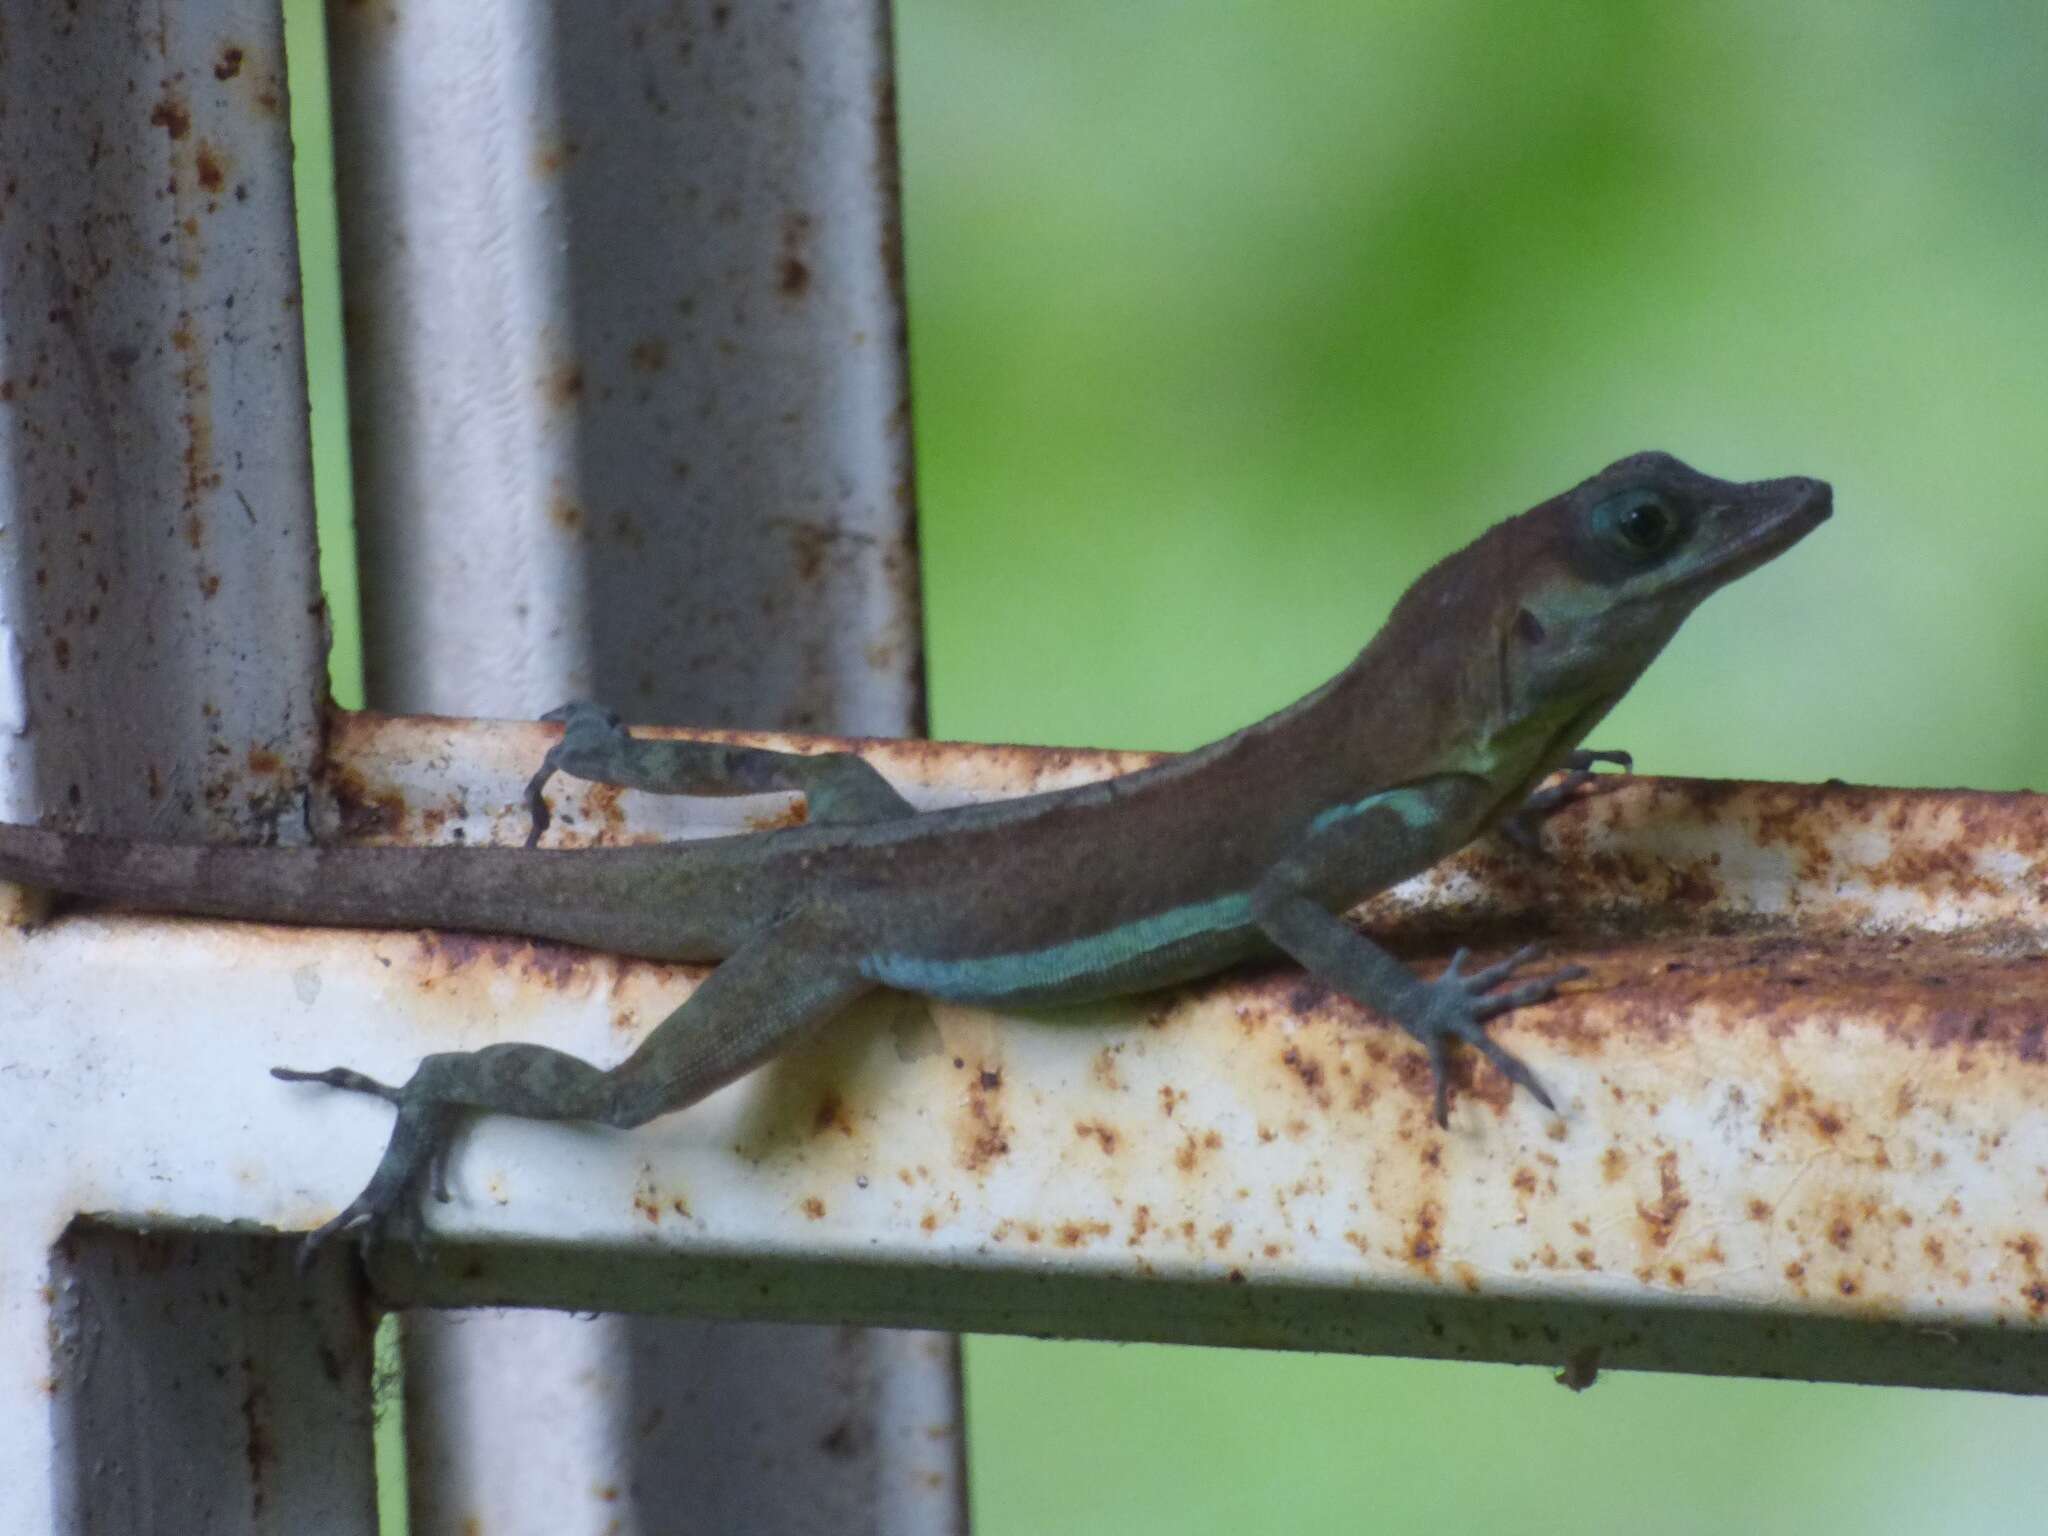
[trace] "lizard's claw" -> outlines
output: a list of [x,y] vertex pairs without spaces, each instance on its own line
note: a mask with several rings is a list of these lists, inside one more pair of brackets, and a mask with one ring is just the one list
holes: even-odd
[[337,1236],[362,1227],[365,1256],[385,1239],[409,1244],[416,1260],[424,1265],[426,1232],[419,1208],[419,1186],[425,1176],[439,1200],[448,1201],[445,1168],[454,1105],[419,1098],[341,1066],[315,1072],[274,1066],[272,1076],[286,1082],[308,1082],[375,1095],[398,1107],[399,1114],[386,1150],[370,1182],[348,1207],[304,1238],[294,1264],[303,1276],[321,1247]]
[[1588,974],[1583,966],[1572,965],[1501,991],[1492,990],[1542,953],[1540,945],[1528,945],[1498,963],[1467,974],[1463,968],[1469,952],[1460,947],[1441,976],[1423,984],[1427,999],[1414,1022],[1403,1021],[1428,1052],[1434,1084],[1434,1117],[1440,1127],[1447,1127],[1450,1051],[1452,1040],[1460,1040],[1477,1050],[1510,1081],[1523,1087],[1544,1107],[1555,1112],[1556,1105],[1530,1069],[1522,1061],[1490,1038],[1484,1024],[1509,1010],[1555,998],[1560,985]]
[[1593,769],[1600,764],[1614,765],[1625,774],[1633,770],[1632,754],[1623,751],[1576,750],[1566,759],[1563,775],[1555,782],[1532,792],[1520,808],[1506,817],[1500,825],[1500,830],[1509,841],[1529,853],[1541,855],[1540,828],[1543,820],[1556,809],[1571,801],[1584,786],[1600,776]]

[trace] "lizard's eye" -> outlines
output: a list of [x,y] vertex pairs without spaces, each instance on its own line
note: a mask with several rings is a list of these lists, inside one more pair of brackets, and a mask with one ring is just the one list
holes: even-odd
[[1594,523],[1599,536],[1619,553],[1635,561],[1652,559],[1667,552],[1675,545],[1683,531],[1683,520],[1671,506],[1652,493],[1637,491],[1624,493],[1605,502],[1595,512]]

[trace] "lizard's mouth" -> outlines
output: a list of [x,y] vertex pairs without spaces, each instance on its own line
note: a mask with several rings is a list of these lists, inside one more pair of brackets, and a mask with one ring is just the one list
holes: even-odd
[[1720,532],[1719,546],[1688,584],[1718,587],[1741,577],[1784,552],[1832,516],[1832,488],[1827,482],[1803,477],[1788,478],[1757,482],[1743,488],[1747,494],[1741,504],[1712,510],[1707,516],[1726,525]]

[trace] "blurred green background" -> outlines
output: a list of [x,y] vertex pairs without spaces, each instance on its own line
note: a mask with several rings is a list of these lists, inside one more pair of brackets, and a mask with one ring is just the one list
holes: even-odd
[[[1836,482],[1838,517],[1805,547],[1711,602],[1601,732],[1651,772],[2018,788],[2048,782],[2048,602],[2048,8],[2036,2],[1599,4],[896,0],[932,726],[950,738],[1189,747],[1292,698],[1344,663],[1426,562],[1626,451],[1660,446],[1729,477],[1805,472]],[[1612,1375],[1575,1397],[1535,1370],[978,1339],[968,1349],[974,1511],[981,1534],[1167,1531],[2038,1531],[2048,1408],[2029,1400]],[[356,698],[351,575],[317,0],[291,0],[295,128],[301,153],[317,461],[338,633],[337,695]]]

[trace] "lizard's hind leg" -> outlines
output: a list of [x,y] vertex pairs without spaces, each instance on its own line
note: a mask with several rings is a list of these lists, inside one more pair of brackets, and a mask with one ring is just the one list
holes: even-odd
[[524,793],[533,820],[526,845],[534,847],[551,819],[543,791],[557,771],[592,782],[656,793],[713,797],[776,792],[803,793],[809,820],[816,823],[866,823],[915,814],[915,809],[864,759],[846,752],[803,754],[695,740],[640,740],[629,735],[615,714],[591,702],[576,702],[549,712],[542,720],[564,724],[563,739],[549,751]]
[[307,1237],[300,1254],[301,1268],[329,1237],[365,1225],[372,1239],[389,1235],[421,1246],[419,1202],[423,1180],[436,1169],[460,1112],[487,1111],[538,1119],[591,1121],[623,1130],[694,1103],[828,1022],[874,985],[840,955],[823,923],[808,913],[798,911],[721,963],[687,1000],[658,1025],[626,1060],[607,1070],[552,1047],[518,1042],[427,1056],[403,1087],[393,1088],[343,1067],[314,1072],[274,1067],[272,1076],[374,1094],[393,1103],[399,1112],[389,1143],[369,1184],[341,1213]]

